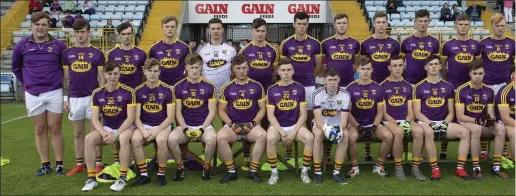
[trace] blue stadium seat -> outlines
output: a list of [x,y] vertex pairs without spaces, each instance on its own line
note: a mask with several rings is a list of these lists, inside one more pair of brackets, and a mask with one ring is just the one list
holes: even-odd
[[377,11],[380,12],[386,12],[386,7],[377,7]]
[[476,27],[483,27],[484,26],[484,22],[482,21],[473,21],[473,26]]
[[135,11],[135,6],[133,5],[128,5],[130,6],[125,7],[125,13],[128,14],[133,14]]
[[373,1],[375,2],[374,5],[378,7],[380,6],[385,7],[386,5],[386,1]]
[[110,7],[105,7],[105,11],[104,14],[110,13],[114,13],[115,11],[115,7],[108,6]]
[[0,75],[0,92],[3,93],[9,93],[14,94],[14,80],[13,76],[6,75],[2,75],[1,77]]
[[420,5],[421,3],[421,6],[426,7],[430,6],[431,2],[430,4],[431,1],[421,1]]
[[412,6],[420,6],[421,5],[421,1],[412,1]]
[[431,1],[430,4],[432,6],[441,6],[439,1]]
[[99,15],[93,14],[95,15],[90,15],[90,21],[100,21],[101,20],[101,16]]
[[122,13],[126,12],[125,11],[125,6],[119,6],[115,8],[115,12]]
[[403,1],[403,4],[406,6],[412,6],[412,1]]
[[412,16],[408,13],[401,13],[401,19],[410,19],[411,17]]
[[411,21],[407,19],[404,19],[400,22],[402,22],[403,26],[408,27],[414,26],[412,21]]
[[391,14],[390,20],[401,20],[401,15],[397,13],[392,13],[394,14]]
[[30,28],[31,24],[31,22],[21,22],[20,24],[20,28]]
[[137,5],[139,6],[135,7],[135,12],[145,12],[145,6],[141,5]]
[[415,7],[411,6],[413,7],[408,7],[406,8],[406,12],[415,12],[416,11]]
[[377,10],[377,8],[373,6],[367,6],[366,9],[368,12],[376,12]]
[[97,1],[98,6],[104,6],[104,7],[108,5],[109,2],[107,1]]
[[437,21],[435,24],[436,27],[445,27],[445,23],[442,21]]
[[365,6],[374,6],[374,2],[372,1],[365,1]]
[[445,26],[447,27],[451,27],[455,26],[455,21],[445,21]]
[[430,18],[433,20],[438,20],[440,18],[440,14],[438,13],[430,13]]
[[137,2],[135,1],[127,1],[127,5],[129,6],[134,5],[132,6],[137,5]]
[[401,13],[406,12],[406,7],[398,7],[397,11]]
[[132,20],[142,20],[144,16],[142,12],[138,12],[140,13],[137,13],[133,15],[132,16]]
[[96,13],[105,13],[105,7],[104,6],[100,6],[95,8]]
[[111,18],[113,20],[122,20],[122,16],[120,15],[114,14],[116,15],[111,15],[110,19]]
[[140,0],[135,2],[137,2],[137,5],[140,5],[147,6],[149,2],[146,0]]

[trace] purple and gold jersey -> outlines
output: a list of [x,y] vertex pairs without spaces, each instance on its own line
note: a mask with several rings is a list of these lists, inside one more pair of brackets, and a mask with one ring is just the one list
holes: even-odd
[[267,91],[267,108],[275,108],[274,115],[281,127],[287,127],[294,126],[297,122],[299,118],[300,114],[300,105],[307,105],[305,91],[304,87],[300,84],[296,82],[292,82],[292,83],[286,86],[282,86],[279,82],[271,86]]
[[501,88],[496,96],[496,100],[495,101],[497,105],[496,110],[496,117],[499,121],[501,118],[499,112],[498,107],[509,107],[510,115],[514,120],[515,118],[515,98],[516,100],[515,95],[514,83],[512,81],[511,83]]
[[175,84],[174,88],[176,100],[181,101],[182,105],[182,114],[186,124],[189,126],[201,126],[204,122],[209,113],[208,102],[216,102],[216,95],[217,91],[215,85],[203,78],[197,83],[191,83],[188,77],[181,80]]
[[306,87],[307,86],[315,86],[315,78],[314,74],[315,64],[315,56],[322,56],[321,49],[321,43],[316,39],[307,35],[302,41],[295,39],[295,34],[282,42],[280,46],[280,51],[281,57],[285,57],[291,60],[294,68],[295,73],[293,76],[294,81],[295,81]]
[[115,90],[109,93],[106,86],[101,87],[94,90],[92,96],[92,108],[99,108],[101,114],[103,118],[103,125],[115,130],[119,128],[127,118],[127,107],[135,107],[135,94],[133,89],[123,84],[119,83],[119,84]]
[[334,36],[332,36],[324,40],[323,40],[321,45],[323,55],[325,55],[326,64],[328,68],[335,68],[339,73],[340,77],[340,81],[339,86],[346,86],[353,81],[354,72],[353,68],[355,55],[358,55],[360,52],[360,43],[355,39],[351,37],[341,40],[338,39]]
[[390,59],[392,55],[399,55],[400,51],[400,43],[396,40],[387,36],[385,39],[376,39],[373,35],[361,42],[361,54],[367,56],[372,61],[373,72],[370,78],[377,83],[379,83],[386,79],[390,74],[388,67],[390,63]]
[[279,59],[279,55],[275,47],[268,43],[263,47],[257,46],[251,42],[239,51],[239,54],[243,54],[248,57],[249,66],[250,66],[248,77],[260,83],[264,88],[268,88],[272,84],[273,72],[273,65],[277,63]]
[[485,75],[484,80],[485,84],[490,85],[500,84],[511,80],[511,71],[510,69],[511,65],[514,61],[515,55],[515,40],[507,37],[501,40],[493,40],[491,36],[480,41],[481,48],[482,52],[482,62],[484,66],[485,71]]
[[239,123],[244,123],[253,121],[259,110],[258,102],[265,102],[265,97],[263,88],[261,84],[249,78],[245,84],[239,84],[234,80],[227,84],[223,86],[221,95],[220,102],[227,104],[227,113],[232,122]]
[[168,44],[161,40],[152,45],[149,50],[149,58],[154,58],[160,61],[160,68],[161,72],[160,76],[160,80],[168,85],[172,85],[185,77],[183,77],[185,66],[185,57],[192,52],[190,48],[187,44],[180,40],[176,36],[176,40],[172,44]]
[[120,78],[120,82],[133,88],[134,88],[141,84],[142,80],[142,73],[143,66],[147,58],[145,51],[136,46],[129,50],[125,50],[117,46],[109,51],[107,56],[108,61],[112,60],[120,65],[120,71],[121,75]]
[[62,54],[63,68],[68,69],[69,67],[69,83],[70,83],[68,96],[77,98],[78,97],[82,97],[91,96],[93,91],[94,90],[99,87],[98,76],[98,70],[103,68],[105,61],[105,57],[103,52],[99,49],[92,46],[85,47],[87,48],[72,47],[65,49]]
[[469,72],[469,63],[473,61],[475,57],[481,56],[481,47],[479,42],[475,40],[470,39],[463,41],[454,38],[444,43],[442,47],[441,55],[447,57],[447,72],[448,80],[453,86],[455,88],[469,81],[470,81]]
[[141,120],[143,124],[151,126],[159,126],[167,117],[167,107],[171,107],[175,106],[172,89],[169,85],[159,80],[157,87],[151,89],[146,82],[138,86],[135,90],[136,101],[136,105],[141,106],[140,120]]
[[346,88],[351,97],[351,101],[352,105],[351,109],[351,113],[355,119],[360,125],[365,126],[372,125],[377,114],[377,106],[383,104],[384,104],[384,93],[382,87],[374,81],[370,81],[369,84],[363,85],[359,84],[358,80],[356,80],[349,84]]
[[411,84],[415,84],[426,78],[427,74],[424,68],[426,63],[426,59],[432,54],[439,55],[440,46],[440,42],[434,37],[430,35],[423,37],[418,37],[414,35],[411,35],[404,40],[401,45],[401,53],[405,54],[406,60],[405,80]]
[[393,81],[388,78],[380,84],[384,92],[384,98],[386,101],[386,111],[390,116],[396,120],[406,120],[408,113],[408,103],[412,103],[412,85],[403,79],[400,81]]
[[62,51],[67,48],[66,44],[49,35],[49,40],[43,43],[36,43],[32,35],[27,37],[26,37],[16,43],[13,50],[12,59],[12,71],[18,80],[23,86],[25,91],[33,95],[37,96],[40,94],[62,88],[63,84]]
[[493,89],[490,88],[484,85],[479,89],[475,89],[471,87],[471,82],[467,82],[457,88],[455,95],[455,106],[464,106],[464,114],[469,117],[477,119],[481,117],[485,107],[488,106],[494,106],[494,98],[495,98]]
[[429,120],[434,121],[441,121],[445,119],[448,113],[448,102],[454,102],[454,90],[453,86],[449,83],[443,80],[441,80],[434,84],[429,82],[428,79],[424,79],[414,86],[413,95],[413,102],[421,102],[421,113],[426,116]]

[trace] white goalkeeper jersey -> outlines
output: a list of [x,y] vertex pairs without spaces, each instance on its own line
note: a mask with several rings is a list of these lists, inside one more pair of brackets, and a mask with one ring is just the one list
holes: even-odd
[[339,87],[339,92],[333,96],[329,96],[326,91],[325,87],[321,87],[315,91],[313,95],[314,105],[314,109],[321,109],[323,117],[323,122],[328,123],[332,125],[341,124],[341,112],[350,112],[350,96],[344,87]]
[[203,76],[209,81],[215,84],[218,92],[220,92],[222,86],[230,81],[230,74],[231,62],[233,58],[236,54],[236,50],[232,47],[226,44],[225,42],[220,45],[215,46],[210,44],[206,44],[200,51],[199,49],[199,54],[203,60]]

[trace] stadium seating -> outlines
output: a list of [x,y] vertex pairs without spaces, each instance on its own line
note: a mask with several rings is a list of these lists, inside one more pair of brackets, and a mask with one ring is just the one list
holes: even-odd
[[7,1],[4,2],[3,0],[2,3],[0,5],[0,12],[1,14],[0,19],[3,18],[3,17],[12,6],[13,4],[13,2]]
[[[144,17],[146,14],[149,1],[143,0],[136,1],[97,1],[95,9],[96,13],[92,15],[82,15],[85,19],[89,21],[91,26],[94,30],[92,32],[92,39],[99,39],[102,34],[102,30],[95,30],[95,28],[103,28],[107,24],[107,20],[111,19],[113,21],[113,25],[116,26],[124,21],[124,20],[129,19],[135,28],[135,32],[139,33],[143,24]],[[14,44],[25,36],[30,35],[29,26],[30,28],[30,19],[31,15],[30,14],[26,16],[26,22],[19,23],[21,30],[13,32],[13,44]],[[65,33],[61,31],[59,32],[51,31],[51,34],[56,35],[58,39],[65,39],[66,37]],[[57,22],[57,27],[62,28],[61,22]],[[59,18],[65,17],[64,13],[61,13],[58,17]],[[45,6],[44,11],[49,10],[49,8]],[[79,4],[75,10],[80,10]]]

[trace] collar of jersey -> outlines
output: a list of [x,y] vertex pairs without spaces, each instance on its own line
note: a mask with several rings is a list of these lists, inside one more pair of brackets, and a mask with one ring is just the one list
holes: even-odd
[[378,38],[374,35],[376,34],[374,34],[370,36],[374,39],[381,40],[385,40],[389,38],[389,37],[387,34],[386,37],[381,39],[382,38]]
[[171,44],[166,43],[163,38],[162,40],[161,38],[161,41],[162,43],[170,45],[176,43],[178,41],[178,37],[176,35],[176,37]]
[[454,39],[458,41],[467,41],[471,39],[472,38],[468,36],[467,39],[468,40],[459,40],[456,36],[452,39]]
[[[49,39],[46,41],[42,43],[51,43],[55,42],[56,39],[52,36],[53,35],[48,34]],[[31,34],[28,40],[33,42],[37,43],[35,40],[34,36],[35,35]]]
[[[120,88],[120,84],[121,84],[119,81],[115,89],[113,90],[115,91],[119,89]],[[106,90],[106,92],[110,92],[107,90],[107,84],[104,85],[104,86]]]
[[266,41],[264,41],[264,46],[261,46],[255,45],[253,41],[251,41],[251,45],[252,45],[256,47],[263,47],[267,46],[268,42]]
[[[308,38],[308,34],[305,34],[305,36],[303,40],[300,40],[302,41],[306,40]],[[294,34],[293,37],[295,40],[300,41],[298,40],[296,38],[296,34]]]
[[359,80],[361,79],[357,79],[357,84],[363,86],[368,85],[372,83],[372,81],[373,80],[369,79],[367,84],[364,85],[360,84]]
[[392,78],[388,77],[387,76],[387,80],[391,82],[399,82],[404,81],[404,79],[402,76],[401,79],[400,81],[394,81],[390,79]]
[[346,40],[350,38],[349,34],[346,33],[346,35],[347,35],[345,39],[338,39],[335,33],[335,35],[333,35],[333,37],[336,41],[337,40]]
[[473,88],[471,81],[470,82],[469,80],[468,85],[471,89],[477,90],[481,90],[485,85],[483,82],[481,87],[479,88],[481,89],[477,89]]
[[[493,35],[490,35],[489,38],[493,39],[491,40],[497,40],[495,39],[494,39]],[[503,35],[502,39],[499,40],[503,40],[507,38],[505,37],[507,36]]]
[[[161,84],[161,80],[158,80],[156,87],[160,86]],[[146,87],[150,88],[148,82],[145,82],[146,85],[144,86],[148,86]]]
[[246,81],[242,84],[237,83],[237,81],[238,80],[234,79],[235,84],[240,85],[245,85],[249,83],[249,78],[246,78]]
[[430,83],[431,84],[436,84],[442,81],[442,80],[440,77],[439,80],[435,83],[433,83],[428,80],[428,76],[426,79],[425,77],[426,82]]
[[277,82],[278,86],[288,86],[292,84],[293,84],[294,81],[292,79],[288,85],[283,85],[281,84],[281,80]]
[[[191,78],[187,76],[186,80],[190,83],[193,84],[194,84],[190,79]],[[201,76],[199,82],[198,83],[199,83],[203,80],[205,79]],[[197,84],[196,82],[195,85],[196,84]]]

